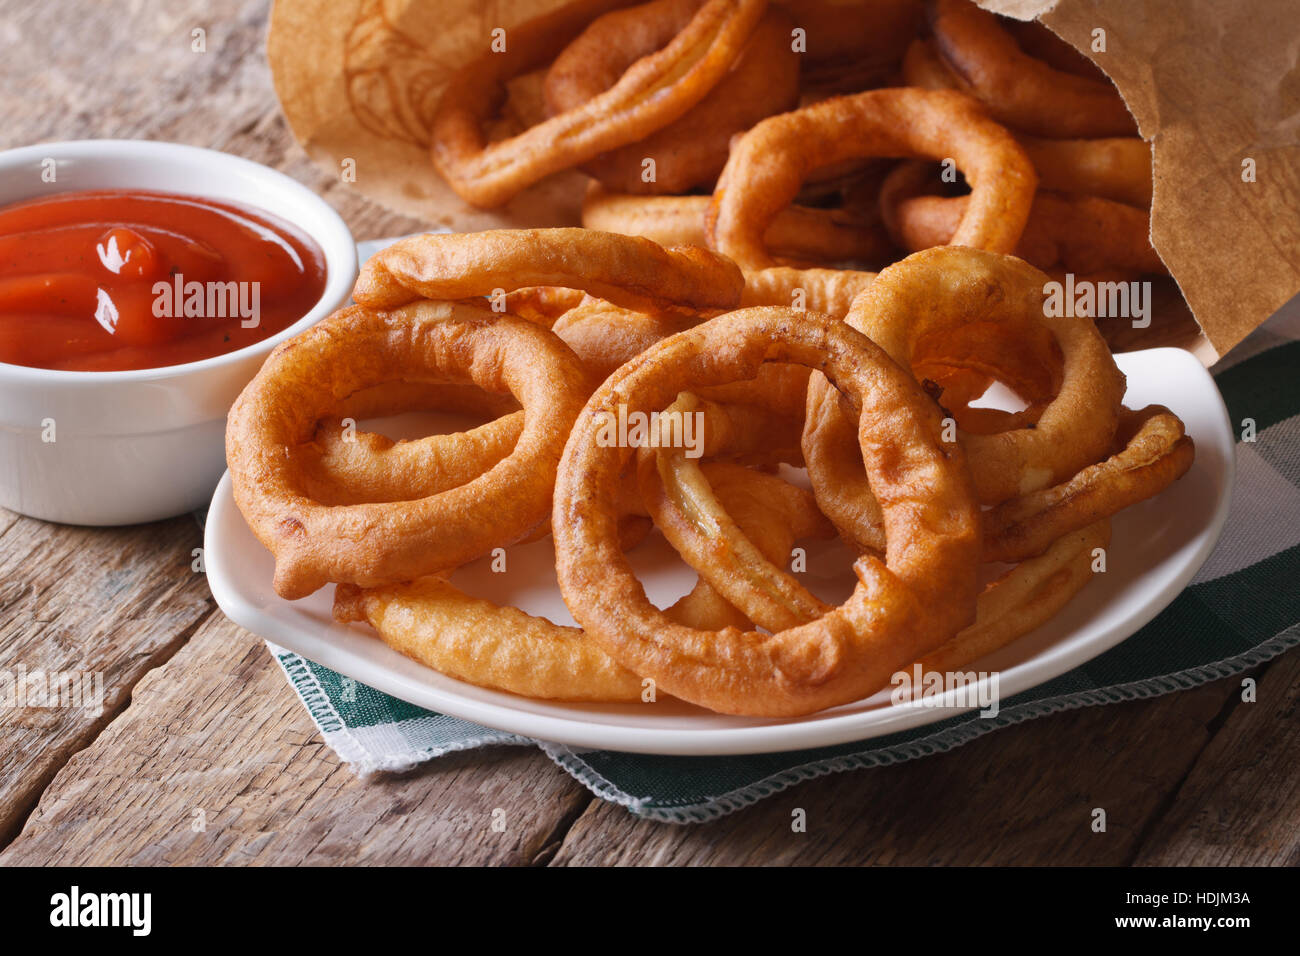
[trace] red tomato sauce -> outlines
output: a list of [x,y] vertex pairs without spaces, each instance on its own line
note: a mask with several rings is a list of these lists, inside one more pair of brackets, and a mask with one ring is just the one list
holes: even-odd
[[317,244],[295,227],[263,211],[192,196],[132,191],[69,192],[0,207],[0,362],[51,369],[93,371],[157,368],[195,361],[240,349],[284,330],[310,311],[325,290],[325,257]]

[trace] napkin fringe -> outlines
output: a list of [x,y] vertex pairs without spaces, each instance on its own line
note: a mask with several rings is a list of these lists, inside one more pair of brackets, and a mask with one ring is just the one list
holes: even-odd
[[1007,708],[994,717],[968,722],[928,737],[863,753],[828,758],[797,766],[724,794],[675,807],[653,805],[653,798],[638,798],[625,793],[582,759],[580,753],[564,746],[538,742],[542,750],[563,769],[602,799],[625,807],[634,814],[647,820],[684,825],[710,822],[801,783],[833,773],[887,766],[951,750],[991,731],[1047,715],[1080,708],[1160,696],[1238,674],[1266,662],[1300,643],[1300,623],[1241,654],[1181,671],[1137,681],[1038,700]]

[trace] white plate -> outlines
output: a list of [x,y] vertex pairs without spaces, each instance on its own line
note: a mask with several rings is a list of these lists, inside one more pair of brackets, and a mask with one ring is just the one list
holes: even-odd
[[[581,747],[650,753],[699,755],[773,752],[865,740],[944,719],[972,708],[893,705],[886,690],[870,698],[802,718],[778,720],[728,717],[663,697],[655,704],[596,705],[538,701],[472,686],[440,674],[389,649],[364,625],[340,625],[331,620],[332,587],[295,603],[281,600],[271,588],[273,560],[252,534],[233,501],[228,473],[215,492],[205,527],[205,566],[212,591],[224,613],[248,630],[345,675],[416,705],[509,732]],[[1178,349],[1157,349],[1116,356],[1129,381],[1126,402],[1131,408],[1160,402],[1179,414],[1196,443],[1196,460],[1188,474],[1156,498],[1124,511],[1115,519],[1107,569],[1049,623],[968,669],[998,673],[1002,700],[1055,677],[1112,648],[1147,623],[1176,597],[1209,555],[1226,517],[1234,466],[1234,443],[1225,407],[1213,380],[1194,357]],[[509,550],[507,574],[492,573],[484,560],[461,570],[454,580],[469,592],[568,624],[574,623],[556,589],[550,539]],[[687,592],[695,578],[656,536],[631,554],[652,601],[662,605]],[[822,552],[809,547],[808,587],[825,597],[843,599],[852,587],[850,560],[842,546],[829,545]]]

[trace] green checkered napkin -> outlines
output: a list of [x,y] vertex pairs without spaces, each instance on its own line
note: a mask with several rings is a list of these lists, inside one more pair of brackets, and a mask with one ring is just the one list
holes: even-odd
[[1150,624],[1112,650],[1066,674],[1005,701],[996,718],[981,718],[976,711],[882,738],[811,750],[735,757],[663,757],[574,749],[501,732],[407,704],[271,644],[271,649],[329,745],[360,773],[403,770],[446,753],[492,744],[535,745],[601,798],[626,806],[636,815],[668,822],[703,822],[731,812],[801,781],[832,772],[884,765],[952,749],[994,729],[1066,709],[1159,695],[1237,673],[1272,658],[1300,642],[1300,380],[1300,296],[1214,368],[1234,424],[1249,416],[1257,420],[1257,441],[1237,446],[1237,478],[1225,532],[1214,552],[1188,588]]

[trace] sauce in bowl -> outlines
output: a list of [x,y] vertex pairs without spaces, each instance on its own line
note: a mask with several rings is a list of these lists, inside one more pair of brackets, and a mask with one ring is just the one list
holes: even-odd
[[263,211],[231,203],[184,195],[135,191],[68,192],[0,208],[0,363],[61,370],[110,371],[173,366],[231,352],[277,334],[307,314],[322,296],[326,281],[324,254],[317,244],[295,227]]

